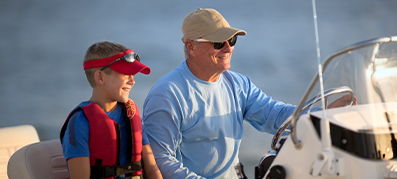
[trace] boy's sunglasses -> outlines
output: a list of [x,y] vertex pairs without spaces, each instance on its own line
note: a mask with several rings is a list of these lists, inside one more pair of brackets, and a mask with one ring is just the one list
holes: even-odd
[[[225,46],[226,42],[226,41],[224,42],[212,42],[214,45],[214,49],[219,50],[223,48]],[[235,45],[237,40],[237,35],[234,36],[227,40],[227,41],[231,47]],[[200,42],[207,42],[209,41],[203,40],[198,39],[198,40],[195,41]]]
[[138,54],[134,53],[128,53],[112,62],[105,66],[100,69],[101,71],[108,67],[114,63],[120,60],[124,60],[129,63],[131,63],[135,61],[136,60],[140,62],[140,59]]

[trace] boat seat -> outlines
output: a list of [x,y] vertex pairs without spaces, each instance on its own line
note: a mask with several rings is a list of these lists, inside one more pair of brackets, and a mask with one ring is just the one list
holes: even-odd
[[11,156],[19,149],[26,145],[40,141],[36,129],[31,125],[18,125],[20,126],[16,126],[0,128],[0,179],[8,179],[7,174],[7,164]]
[[31,144],[24,147],[14,153],[11,157],[8,164],[8,171],[7,171],[9,179],[69,179],[69,175],[62,149],[62,147],[59,139],[55,139]]

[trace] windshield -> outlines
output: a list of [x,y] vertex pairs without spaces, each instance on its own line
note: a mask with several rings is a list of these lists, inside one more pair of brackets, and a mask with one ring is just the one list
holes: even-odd
[[[350,87],[357,99],[358,106],[346,107],[326,110],[326,115],[329,120],[356,131],[374,132],[375,129],[379,132],[386,132],[392,130],[397,126],[397,41],[385,43],[374,43],[357,48],[344,51],[327,59],[328,64],[323,71],[324,90],[344,86]],[[329,103],[346,94],[345,93],[328,96]],[[318,83],[311,95],[312,96],[319,94],[319,87]],[[316,111],[315,115],[321,117],[320,113]],[[320,102],[314,106],[321,106]]]
[[[330,134],[332,145],[340,149],[366,159],[373,159],[388,160],[397,158],[397,140],[396,138],[397,130],[397,37],[369,41],[353,46],[334,55],[327,59],[324,64],[323,77],[324,89],[340,88],[350,87],[357,99],[357,105],[329,109],[325,110],[325,118],[327,118],[330,124]],[[321,136],[319,127],[322,116],[322,111],[311,112],[311,118],[318,133]],[[326,104],[347,94],[338,93],[326,97]],[[316,82],[316,77],[306,95],[310,92],[311,87],[316,84],[316,86],[310,96],[314,96],[319,94],[319,86]],[[299,144],[294,133],[293,138],[295,138],[295,145]],[[319,106],[322,104],[317,104],[313,106]]]

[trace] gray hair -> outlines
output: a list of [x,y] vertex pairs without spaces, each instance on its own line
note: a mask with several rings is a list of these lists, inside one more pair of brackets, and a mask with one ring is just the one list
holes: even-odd
[[[184,47],[184,51],[185,59],[189,59],[190,57],[190,55],[188,51],[187,50],[186,45],[184,45],[183,49]],[[201,44],[201,42],[198,42],[193,40],[194,43],[197,44]]]
[[189,59],[190,55],[187,50],[186,46],[184,45],[183,49],[184,47],[184,51],[185,59]]

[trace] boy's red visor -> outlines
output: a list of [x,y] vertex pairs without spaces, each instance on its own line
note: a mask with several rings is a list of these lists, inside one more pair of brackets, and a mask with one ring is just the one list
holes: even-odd
[[133,53],[135,52],[131,49],[125,51],[109,57],[100,59],[93,60],[85,62],[84,63],[84,70],[94,68],[108,67],[117,72],[121,74],[128,75],[135,75],[140,72],[144,74],[150,74],[151,70],[150,68],[142,63],[141,63],[136,59],[134,58],[138,58],[140,57],[136,54]]

